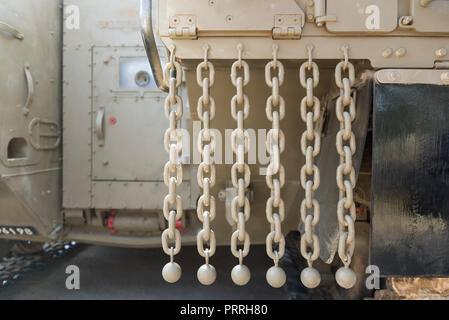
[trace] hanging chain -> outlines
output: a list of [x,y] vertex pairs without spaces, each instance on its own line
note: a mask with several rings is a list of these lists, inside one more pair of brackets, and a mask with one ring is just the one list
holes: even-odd
[[[268,270],[266,275],[267,281],[272,287],[278,288],[283,286],[286,280],[285,272],[278,265],[285,251],[285,239],[281,229],[281,225],[285,218],[285,208],[283,199],[281,197],[281,189],[285,183],[285,170],[280,160],[280,155],[285,149],[285,138],[284,134],[280,128],[280,122],[285,116],[285,101],[279,93],[279,88],[283,85],[285,72],[283,64],[278,59],[279,46],[273,44],[273,60],[266,65],[265,72],[265,79],[266,83],[272,90],[272,94],[268,99],[266,105],[266,114],[269,121],[272,122],[272,127],[267,134],[266,149],[270,157],[270,161],[266,175],[266,182],[272,193],[267,201],[266,210],[267,219],[271,226],[271,231],[268,235],[266,241],[266,246],[267,254],[274,262],[274,266]],[[277,71],[277,75],[272,76],[272,71]],[[272,248],[277,243],[277,250]],[[272,109],[277,107],[277,111]]]
[[[198,219],[203,223],[203,229],[197,234],[197,248],[199,253],[205,260],[205,264],[200,267],[197,273],[198,280],[204,285],[210,285],[215,282],[216,276],[216,270],[213,266],[209,264],[209,258],[215,254],[216,248],[216,240],[214,232],[211,228],[211,224],[216,215],[216,205],[215,198],[210,193],[210,189],[214,187],[216,179],[216,170],[212,158],[215,152],[216,146],[216,137],[210,129],[210,121],[215,118],[215,100],[210,94],[210,88],[214,85],[215,79],[215,70],[213,65],[208,59],[209,45],[204,46],[204,61],[199,64],[197,68],[197,83],[202,89],[202,96],[198,99],[197,109],[198,117],[202,121],[203,127],[198,136],[198,149],[201,153],[202,161],[199,166],[197,177],[198,183],[203,192],[198,201],[197,212]],[[209,242],[209,248],[205,248],[205,242]],[[204,70],[208,75],[203,76]],[[206,106],[209,110],[204,110]]]
[[[316,124],[320,117],[321,107],[320,101],[314,94],[314,89],[319,85],[319,69],[317,64],[312,60],[313,46],[308,46],[308,61],[302,64],[300,68],[300,84],[306,91],[306,95],[301,102],[300,109],[301,118],[306,124],[306,130],[303,134],[301,140],[301,149],[302,153],[305,157],[305,164],[301,170],[300,179],[302,187],[305,191],[305,198],[302,202],[300,207],[301,219],[305,227],[305,231],[301,238],[301,254],[307,261],[308,267],[303,270],[301,274],[301,280],[304,285],[309,288],[315,288],[319,285],[321,278],[319,272],[312,267],[313,262],[319,258],[320,252],[320,246],[318,238],[314,231],[315,227],[319,222],[320,216],[320,209],[319,202],[313,197],[320,184],[320,173],[319,169],[314,163],[314,158],[320,154],[321,136],[316,127]],[[307,77],[307,71],[312,72],[311,76]]]
[[[169,49],[171,50],[170,58],[164,69],[164,81],[169,89],[169,93],[165,101],[165,113],[166,117],[169,121],[169,129],[166,130],[164,138],[164,145],[165,149],[169,154],[169,159],[164,168],[164,182],[169,190],[169,194],[164,198],[163,209],[164,216],[168,223],[168,227],[162,234],[162,246],[165,253],[170,256],[170,262],[165,265],[162,271],[163,277],[167,282],[173,283],[178,281],[181,276],[181,268],[178,264],[174,262],[174,256],[180,252],[181,248],[181,236],[180,232],[176,227],[176,221],[181,219],[183,214],[182,201],[181,197],[176,193],[176,189],[181,185],[183,178],[183,171],[180,159],[182,151],[182,131],[176,127],[183,115],[183,103],[181,98],[178,94],[178,89],[182,83],[183,71],[180,64],[175,60],[175,46]],[[174,246],[169,246],[169,241],[174,242]]]
[[[340,90],[340,95],[336,103],[336,115],[340,123],[340,130],[337,134],[336,141],[336,145],[337,151],[340,157],[340,164],[337,170],[336,179],[339,190],[339,200],[337,208],[337,213],[339,225],[339,235],[338,254],[344,265],[336,274],[336,281],[342,287],[347,289],[351,288],[355,285],[356,279],[355,273],[349,268],[355,247],[355,232],[356,210],[355,204],[353,198],[353,192],[356,182],[355,170],[353,166],[352,158],[356,151],[356,144],[355,135],[352,130],[352,123],[355,119],[356,115],[356,94],[354,89],[355,77],[355,69],[353,64],[349,62],[349,46],[343,46],[344,60],[337,65],[335,73],[336,84]],[[347,77],[341,76],[344,71],[348,73]]]
[[[250,271],[248,267],[243,264],[243,259],[249,254],[250,246],[250,238],[245,228],[245,223],[250,219],[250,202],[247,196],[247,189],[250,184],[251,173],[249,166],[245,161],[245,156],[249,151],[250,144],[248,131],[244,129],[244,121],[248,118],[250,111],[250,105],[248,97],[244,92],[244,87],[247,86],[250,80],[250,71],[248,63],[242,59],[243,53],[243,44],[237,45],[238,53],[238,60],[233,63],[231,71],[231,79],[232,83],[236,89],[236,94],[231,101],[231,114],[233,119],[237,121],[237,128],[232,133],[231,139],[232,149],[236,156],[236,162],[232,167],[231,174],[233,187],[237,190],[237,195],[233,200],[231,206],[231,212],[232,218],[238,229],[232,234],[231,243],[231,251],[234,256],[239,259],[239,264],[234,267],[231,274],[234,283],[241,286],[246,285],[250,279]],[[238,249],[238,242],[243,242],[243,248]],[[239,106],[240,110],[236,111]]]

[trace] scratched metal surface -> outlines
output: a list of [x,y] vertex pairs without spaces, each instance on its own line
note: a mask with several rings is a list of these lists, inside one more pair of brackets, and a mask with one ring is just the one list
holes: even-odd
[[449,276],[449,132],[449,86],[408,85],[377,85],[375,92],[373,170],[372,190],[373,194],[371,255],[371,263],[379,266],[381,274],[387,276]]

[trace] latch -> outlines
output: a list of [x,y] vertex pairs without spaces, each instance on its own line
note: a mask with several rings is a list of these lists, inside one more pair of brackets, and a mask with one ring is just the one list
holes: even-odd
[[301,39],[302,29],[305,22],[305,18],[303,14],[283,14],[281,15],[275,15],[274,18],[273,39],[277,40],[288,39]]
[[197,39],[197,21],[196,16],[192,15],[175,15],[171,17],[170,16],[170,20],[168,32],[171,39]]

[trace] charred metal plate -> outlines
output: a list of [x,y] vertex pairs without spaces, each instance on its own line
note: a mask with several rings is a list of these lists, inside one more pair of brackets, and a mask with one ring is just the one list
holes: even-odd
[[418,84],[409,85],[393,84],[377,84],[375,88],[373,153],[371,263],[378,266],[382,276],[429,276],[434,277],[449,276],[449,172],[449,86]]

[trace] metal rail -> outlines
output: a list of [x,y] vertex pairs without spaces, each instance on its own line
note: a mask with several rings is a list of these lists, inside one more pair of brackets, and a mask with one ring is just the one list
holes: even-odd
[[152,22],[152,0],[140,0],[140,24],[141,32],[144,44],[149,61],[150,65],[157,87],[164,92],[168,92],[168,88],[163,79],[163,72],[161,64],[161,60],[159,54],[155,39]]

